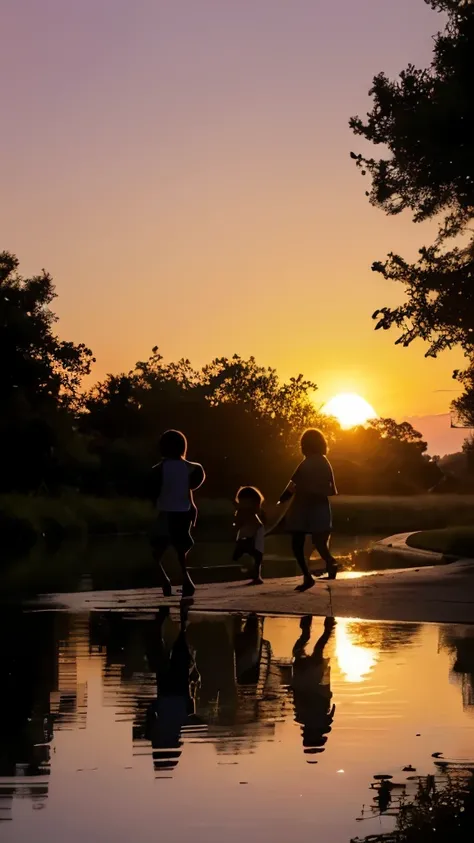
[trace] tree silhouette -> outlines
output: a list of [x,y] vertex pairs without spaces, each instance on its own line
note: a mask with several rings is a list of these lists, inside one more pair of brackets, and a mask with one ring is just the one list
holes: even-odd
[[[427,356],[435,356],[442,350],[458,344],[472,363],[474,352],[474,242],[470,226],[474,213],[474,165],[472,155],[474,136],[474,102],[472,96],[472,81],[474,77],[474,4],[460,0],[425,0],[433,9],[447,16],[446,27],[435,37],[433,61],[426,70],[409,65],[394,82],[382,73],[374,78],[371,93],[375,104],[365,121],[358,117],[351,118],[350,125],[355,133],[390,153],[380,158],[370,158],[358,153],[351,153],[362,173],[371,175],[372,185],[367,194],[372,204],[392,216],[408,209],[415,222],[440,218],[438,235],[433,245],[420,247],[418,262],[411,264],[398,254],[390,253],[385,262],[376,261],[372,268],[388,279],[403,283],[406,299],[398,308],[383,307],[373,314],[377,330],[395,326],[401,331],[396,343],[406,346],[419,337],[428,343]],[[469,394],[473,395],[473,374],[456,373]],[[463,401],[456,403],[460,412],[472,412],[474,400],[471,396],[468,408]],[[460,244],[448,249],[448,241],[457,235],[465,235]]]
[[66,428],[72,436],[72,417],[67,421],[68,414],[80,403],[80,389],[82,378],[89,373],[93,360],[92,353],[85,345],[59,340],[53,329],[57,319],[49,307],[56,295],[50,275],[43,271],[40,275],[25,279],[18,274],[18,259],[8,252],[1,252],[0,257],[0,355],[2,362],[0,373],[0,442],[2,466],[0,488],[35,488],[45,481],[52,462],[52,449],[58,441],[67,438]]
[[389,419],[376,420],[365,427],[343,432],[335,421],[319,414],[314,401],[315,383],[300,374],[282,383],[275,369],[262,366],[252,357],[217,358],[198,370],[186,359],[166,363],[157,346],[128,373],[110,374],[84,394],[80,386],[94,359],[87,347],[58,339],[53,330],[57,319],[50,309],[55,294],[50,276],[46,273],[25,280],[17,274],[18,260],[5,252],[0,257],[0,349],[4,366],[0,374],[0,424],[1,490],[60,492],[66,486],[101,495],[144,496],[150,467],[158,459],[157,446],[161,431],[172,426],[183,429],[188,437],[190,453],[206,465],[206,493],[209,497],[232,498],[240,485],[257,484],[270,499],[288,479],[300,458],[299,437],[307,426],[322,427],[331,443],[331,458],[335,460],[340,492],[407,493],[427,489],[436,482],[432,475],[436,467],[425,455],[426,443],[408,423],[399,424]]
[[15,256],[3,251],[0,255],[0,322],[2,329],[0,336],[0,351],[2,362],[0,374],[0,400],[4,406],[21,395],[30,408],[42,407],[46,404],[53,402],[62,406],[70,406],[77,400],[82,378],[91,372],[92,352],[82,343],[78,345],[58,339],[52,330],[57,318],[49,308],[56,295],[51,276],[44,271],[39,275],[24,280],[17,272],[19,262]]

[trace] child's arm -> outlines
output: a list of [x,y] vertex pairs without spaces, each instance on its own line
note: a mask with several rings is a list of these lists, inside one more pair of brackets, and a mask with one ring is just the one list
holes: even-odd
[[206,478],[205,472],[201,464],[195,463],[189,476],[189,486],[191,491],[195,491],[199,489],[203,484]]
[[337,488],[336,487],[334,475],[333,470],[331,465],[329,463],[330,475],[329,485],[330,487],[330,496],[334,496],[338,494]]
[[296,486],[292,479],[290,480],[283,492],[280,496],[278,502],[277,500],[277,505],[280,505],[291,499],[295,491]]
[[234,512],[234,517],[233,526],[239,529],[243,526],[244,522],[244,515],[242,511],[242,510],[237,509],[235,513]]

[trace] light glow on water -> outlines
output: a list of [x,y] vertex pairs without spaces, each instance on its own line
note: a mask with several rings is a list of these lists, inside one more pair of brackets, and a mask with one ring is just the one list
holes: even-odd
[[351,636],[350,625],[355,621],[352,619],[339,619],[336,628],[336,643],[335,648],[338,665],[347,682],[354,683],[359,683],[364,681],[372,671],[379,658],[380,652],[378,648],[364,646],[354,642]]

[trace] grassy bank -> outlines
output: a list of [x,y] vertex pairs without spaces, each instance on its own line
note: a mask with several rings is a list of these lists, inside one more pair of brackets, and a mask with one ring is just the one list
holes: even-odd
[[447,555],[474,558],[474,527],[452,527],[444,529],[423,531],[414,534],[408,538],[407,543],[411,547],[425,550],[429,550]]
[[393,497],[389,496],[340,496],[332,501],[335,531],[345,533],[384,533],[388,535],[396,533],[447,527],[471,525],[474,519],[474,496],[470,495],[426,495]]
[[[82,495],[66,494],[59,498],[19,495],[0,496],[0,538],[4,547],[17,547],[27,549],[39,541],[54,545],[69,539],[83,540],[89,536],[143,533],[147,531],[153,518],[153,507],[145,501],[122,498],[99,499]],[[447,495],[443,496],[422,495],[409,497],[343,496],[334,499],[333,504],[335,532],[348,535],[368,534],[372,533],[385,534],[414,530],[430,530],[434,528],[471,525],[473,521],[474,496]],[[206,540],[227,541],[233,538],[232,520],[233,506],[231,501],[202,499],[199,503],[200,513],[196,538]],[[269,523],[277,517],[277,508],[268,506]]]
[[23,549],[31,547],[39,541],[43,541],[47,544],[56,545],[67,540],[85,540],[88,536],[109,535],[124,533],[136,533],[147,530],[153,514],[151,505],[146,502],[122,498],[102,499],[81,495],[65,495],[59,498],[53,498],[15,494],[0,497],[0,537],[4,545]]

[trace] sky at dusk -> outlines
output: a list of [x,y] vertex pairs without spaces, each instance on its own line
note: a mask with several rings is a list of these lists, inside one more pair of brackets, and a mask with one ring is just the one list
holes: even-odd
[[2,0],[3,44],[0,59],[4,115],[0,164],[2,190],[0,247],[17,253],[24,275],[47,267],[57,284],[60,335],[90,345],[97,357],[96,376],[130,368],[157,344],[167,360],[187,356],[198,366],[219,355],[252,354],[287,377],[301,372],[318,382],[321,403],[340,391],[359,391],[380,414],[398,417],[445,413],[456,394],[450,372],[463,361],[459,354],[446,354],[435,361],[424,359],[421,343],[405,351],[392,345],[397,334],[374,332],[371,314],[377,307],[399,303],[403,290],[371,272],[370,263],[394,249],[413,259],[417,248],[432,238],[433,226],[415,226],[408,216],[388,219],[370,206],[364,192],[367,187],[348,154],[364,147],[348,128],[348,118],[371,107],[367,94],[373,75],[382,69],[394,76],[410,62],[424,66],[429,62],[433,35],[443,22],[422,0],[94,0]]

